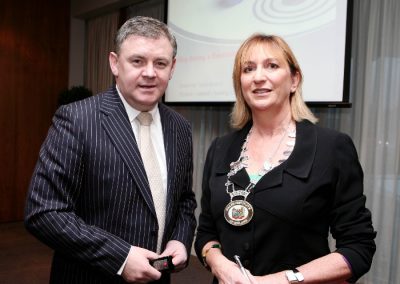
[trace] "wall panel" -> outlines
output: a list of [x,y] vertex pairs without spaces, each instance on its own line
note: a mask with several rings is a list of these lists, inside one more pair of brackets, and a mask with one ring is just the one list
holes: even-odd
[[0,151],[0,222],[22,220],[26,193],[32,172],[37,159],[39,148],[45,137],[56,107],[58,94],[68,86],[68,78],[69,14],[69,1],[65,0],[54,1],[50,0],[22,1],[2,0],[0,6],[0,87]]

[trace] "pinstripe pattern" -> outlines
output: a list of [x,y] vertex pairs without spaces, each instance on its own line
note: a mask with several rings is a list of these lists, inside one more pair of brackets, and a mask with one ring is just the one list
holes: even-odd
[[[32,178],[27,200],[25,223],[28,230],[43,242],[55,250],[51,279],[53,283],[123,283],[121,277],[115,275],[127,256],[131,244],[155,251],[157,243],[157,220],[149,186],[140,155],[126,112],[114,87],[105,93],[60,108],[55,114],[51,128],[39,154],[39,158]],[[166,228],[163,240],[163,248],[167,241],[173,239],[181,241],[190,252],[195,224],[194,210],[196,206],[192,186],[192,146],[190,125],[184,118],[161,103],[159,107],[162,122],[168,174]]]

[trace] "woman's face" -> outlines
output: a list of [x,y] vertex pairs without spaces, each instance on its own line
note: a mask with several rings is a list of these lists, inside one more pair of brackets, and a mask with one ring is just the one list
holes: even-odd
[[260,44],[250,48],[247,52],[247,58],[242,65],[241,74],[241,85],[244,98],[252,111],[271,109],[279,110],[288,107],[290,110],[290,94],[296,90],[299,80],[299,74],[292,76],[290,71],[289,66],[284,57],[281,50],[268,44]]

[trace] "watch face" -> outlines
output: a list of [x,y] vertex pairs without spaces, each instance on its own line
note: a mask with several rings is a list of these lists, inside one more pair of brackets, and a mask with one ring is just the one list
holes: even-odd
[[286,276],[289,282],[292,283],[296,283],[297,281],[297,279],[293,271],[289,270],[287,271],[286,272]]
[[299,282],[303,282],[304,281],[304,277],[303,276],[300,272],[296,270],[296,271],[295,275],[298,281]]

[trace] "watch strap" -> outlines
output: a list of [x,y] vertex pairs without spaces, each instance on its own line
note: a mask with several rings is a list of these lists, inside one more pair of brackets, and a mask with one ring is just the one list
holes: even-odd
[[293,270],[296,277],[298,281],[298,282],[302,282],[304,281],[304,277],[301,272],[296,269],[298,268],[294,268]]
[[221,245],[219,244],[214,244],[212,245],[207,249],[206,249],[202,255],[203,263],[203,264],[207,269],[208,267],[206,260],[207,255],[211,248],[212,249],[214,248],[221,249]]

